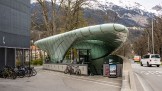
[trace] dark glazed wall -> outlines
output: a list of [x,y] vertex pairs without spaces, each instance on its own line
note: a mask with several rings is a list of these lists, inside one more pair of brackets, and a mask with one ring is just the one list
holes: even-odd
[[5,48],[0,48],[0,70],[2,70],[2,69],[5,64]]
[[0,32],[0,46],[15,47],[25,48],[29,48],[30,40],[30,29],[30,0],[0,0]]
[[7,60],[6,65],[13,67],[15,66],[15,49],[11,48],[8,48],[7,51]]

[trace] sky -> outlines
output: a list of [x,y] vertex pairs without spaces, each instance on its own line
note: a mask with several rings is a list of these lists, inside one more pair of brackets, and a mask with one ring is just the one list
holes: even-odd
[[[128,0],[131,1],[138,2],[139,3],[145,7],[146,8],[151,9],[153,6],[158,5],[161,3],[162,6],[162,0]],[[37,0],[31,0],[31,2],[35,1]],[[106,0],[102,0],[104,1]],[[107,1],[108,1],[109,0],[107,0]]]
[[[156,5],[157,5],[161,4],[162,6],[162,0],[132,0],[133,1],[137,2],[144,6],[145,7],[150,9],[151,8]],[[131,0],[130,0],[130,1],[131,1]]]

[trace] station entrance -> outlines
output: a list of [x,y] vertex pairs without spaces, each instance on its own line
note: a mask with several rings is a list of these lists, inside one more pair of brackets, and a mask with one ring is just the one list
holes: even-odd
[[91,54],[91,50],[89,49],[77,49],[79,57],[79,62],[82,64],[87,64],[88,68],[87,66],[88,70],[87,68],[88,72],[88,75],[97,75],[98,74],[96,69],[95,65],[92,64]]
[[111,67],[108,65],[112,64],[116,65],[116,69],[117,77],[123,76],[122,75],[122,69],[123,59],[120,57],[116,55],[110,55],[97,59],[92,59],[91,54],[91,49],[79,49],[71,48],[73,49],[68,49],[71,51],[66,54],[70,56],[68,56],[66,57],[70,59],[65,59],[63,60],[63,64],[69,64],[82,66],[86,66],[87,71],[87,75],[99,75],[108,76],[109,70]]
[[89,64],[91,59],[90,50],[91,49],[77,49],[79,59],[79,63],[82,64]]

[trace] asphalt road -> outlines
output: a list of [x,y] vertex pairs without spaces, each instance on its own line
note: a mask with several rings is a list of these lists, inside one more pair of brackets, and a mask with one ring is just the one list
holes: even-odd
[[58,72],[43,70],[39,70],[37,75],[33,77],[31,77],[19,78],[15,80],[9,79],[4,79],[0,78],[0,91],[120,91],[121,88],[122,78],[111,78],[99,76],[78,76],[66,74]]
[[132,64],[132,66],[135,76],[136,83],[137,89],[137,91],[162,91],[162,66],[158,67],[154,66],[150,67],[145,66],[143,67],[139,65],[141,64]]

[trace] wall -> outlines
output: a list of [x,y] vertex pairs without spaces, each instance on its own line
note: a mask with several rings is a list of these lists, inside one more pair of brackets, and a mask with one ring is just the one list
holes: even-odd
[[0,48],[0,70],[2,70],[2,69],[5,64],[5,48]]
[[30,9],[30,0],[0,0],[0,69],[1,69],[5,66],[3,65],[15,66],[15,48],[21,49],[24,48],[29,48],[30,44]]
[[[66,64],[43,64],[43,69],[51,70],[56,71],[64,72],[67,66]],[[84,75],[88,75],[88,66],[86,65],[79,65],[79,69],[81,70],[81,74]],[[74,66],[77,66],[77,64],[75,65],[74,63]]]
[[29,32],[30,26],[30,0],[0,0],[0,32],[0,46],[11,47],[29,48],[30,42],[30,30]]

